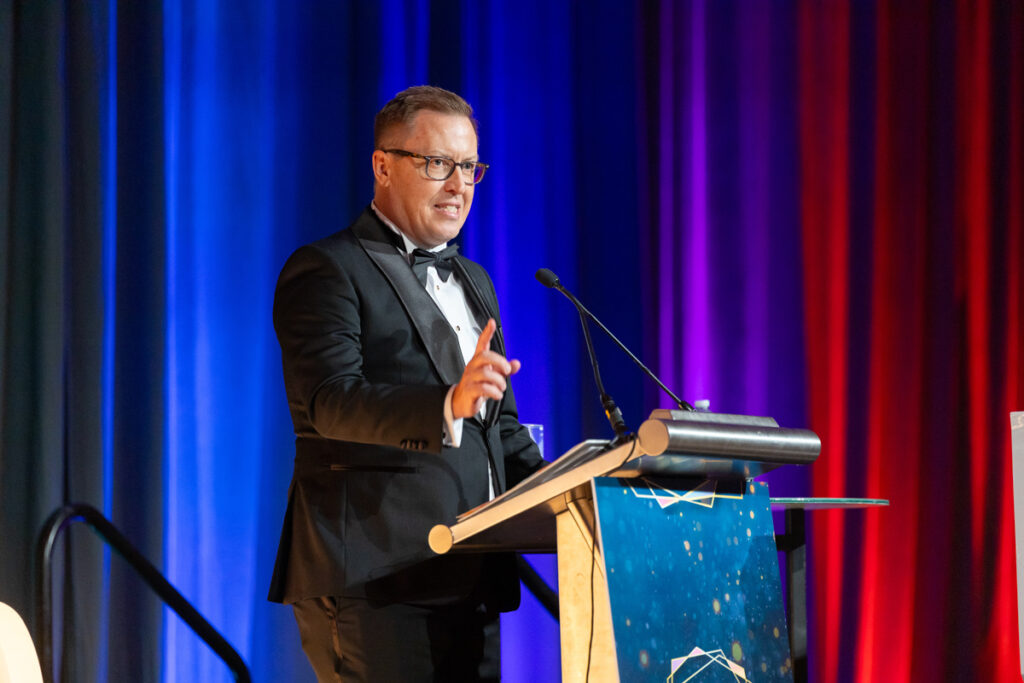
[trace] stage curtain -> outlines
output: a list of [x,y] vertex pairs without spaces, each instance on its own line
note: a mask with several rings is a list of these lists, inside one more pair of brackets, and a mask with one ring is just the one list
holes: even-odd
[[1016,680],[1019,676],[1015,599],[1008,412],[1024,406],[1022,306],[1022,112],[1021,50],[1024,26],[1020,3],[987,2],[862,4],[805,2],[800,5],[800,129],[810,420],[826,446],[814,469],[812,491],[818,495],[866,495],[891,499],[891,508],[863,513],[827,513],[816,518],[812,541],[817,623],[814,667],[820,680]]
[[807,474],[770,474],[773,493],[888,498],[892,506],[872,512],[812,513],[810,670],[815,681],[1015,680],[1019,677],[1014,591],[1008,412],[1024,405],[1020,360],[1024,336],[1021,314],[1022,265],[1021,82],[1022,13],[1020,3],[694,2],[644,4],[645,40],[638,45],[645,117],[644,169],[647,285],[657,303],[646,318],[659,371],[691,398],[709,398],[715,411],[769,413],[788,425],[809,425],[823,438],[823,454]]
[[[289,609],[265,602],[294,450],[269,311],[277,271],[293,248],[344,227],[369,201],[372,114],[400,88],[427,81],[464,93],[478,111],[481,159],[491,163],[460,243],[495,276],[509,350],[524,363],[514,382],[522,420],[544,424],[549,459],[585,438],[608,436],[571,305],[533,280],[535,269],[548,266],[679,394],[719,411],[773,415],[784,427],[812,427],[825,445],[815,466],[770,474],[773,494],[884,497],[892,506],[873,512],[812,513],[810,671],[818,681],[1013,680],[1018,675],[1007,412],[1023,409],[1024,9],[1009,2],[767,2],[382,0],[378,2],[0,1],[0,596],[32,620],[32,544],[43,519],[63,502],[85,500],[105,512],[244,655],[257,681],[311,681]],[[70,580],[59,585],[63,680],[229,680],[224,666],[82,529],[75,529],[59,556]],[[505,681],[559,680],[557,626],[525,595],[524,607],[503,621]],[[605,383],[634,429],[653,408],[672,405],[608,341],[596,336]],[[553,559],[532,558],[553,582]]]
[[[150,6],[128,5],[117,10],[106,3],[0,3],[0,81],[3,85],[0,109],[0,271],[4,293],[0,318],[0,493],[3,503],[0,587],[3,596],[34,626],[34,544],[45,517],[65,502],[87,502],[106,513],[156,565],[162,564],[164,512],[161,478],[164,398],[161,388],[164,330],[162,315],[164,203],[160,141],[153,133],[162,128],[162,74],[159,12]],[[161,610],[146,588],[88,532],[78,527],[66,533],[56,555],[55,674],[60,680],[157,680],[159,673]]]

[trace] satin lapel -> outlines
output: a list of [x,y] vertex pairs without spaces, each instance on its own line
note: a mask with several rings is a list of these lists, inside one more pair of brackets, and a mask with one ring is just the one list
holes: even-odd
[[[486,325],[487,319],[493,317],[498,325],[495,335],[492,339],[490,349],[504,356],[505,352],[499,318],[498,320],[496,301],[491,303],[485,300],[488,284],[472,277],[469,271],[463,264],[462,256],[455,260],[455,272],[464,284],[463,289],[470,303],[481,329]],[[500,402],[488,399],[487,407],[483,421],[485,425],[492,425],[500,408]]]
[[394,289],[406,313],[422,339],[432,362],[445,384],[454,385],[460,380],[464,367],[464,363],[457,338],[450,325],[418,280],[406,260],[384,232],[388,230],[368,209],[369,217],[365,214],[352,228],[367,254],[379,267]]

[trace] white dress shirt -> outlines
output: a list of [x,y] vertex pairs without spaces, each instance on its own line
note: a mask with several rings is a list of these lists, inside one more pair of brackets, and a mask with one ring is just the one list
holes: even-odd
[[[442,280],[434,266],[428,266],[425,290],[437,305],[457,336],[464,361],[467,365],[475,353],[477,342],[482,331],[471,311],[463,287],[455,273],[451,274],[447,281]],[[445,433],[444,444],[456,448],[460,446],[463,426],[463,418],[454,418],[452,407],[453,385],[447,393],[444,406]],[[407,254],[412,252],[418,247],[371,202],[371,207],[380,219],[403,240]],[[428,250],[434,252],[442,250],[448,245],[445,243]],[[486,401],[478,413],[482,418],[486,410]],[[493,497],[493,483],[492,485],[491,497]]]

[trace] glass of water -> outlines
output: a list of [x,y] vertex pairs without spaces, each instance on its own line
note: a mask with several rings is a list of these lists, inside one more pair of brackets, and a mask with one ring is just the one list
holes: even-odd
[[544,429],[542,424],[527,423],[523,423],[523,426],[527,428],[532,439],[537,445],[540,451],[542,458],[544,457],[544,437],[543,435]]

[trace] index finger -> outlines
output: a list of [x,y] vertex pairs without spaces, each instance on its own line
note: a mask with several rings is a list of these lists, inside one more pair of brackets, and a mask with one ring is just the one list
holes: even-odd
[[496,324],[493,318],[488,320],[488,321],[478,339],[474,355],[479,354],[489,349],[491,340],[496,329]]

